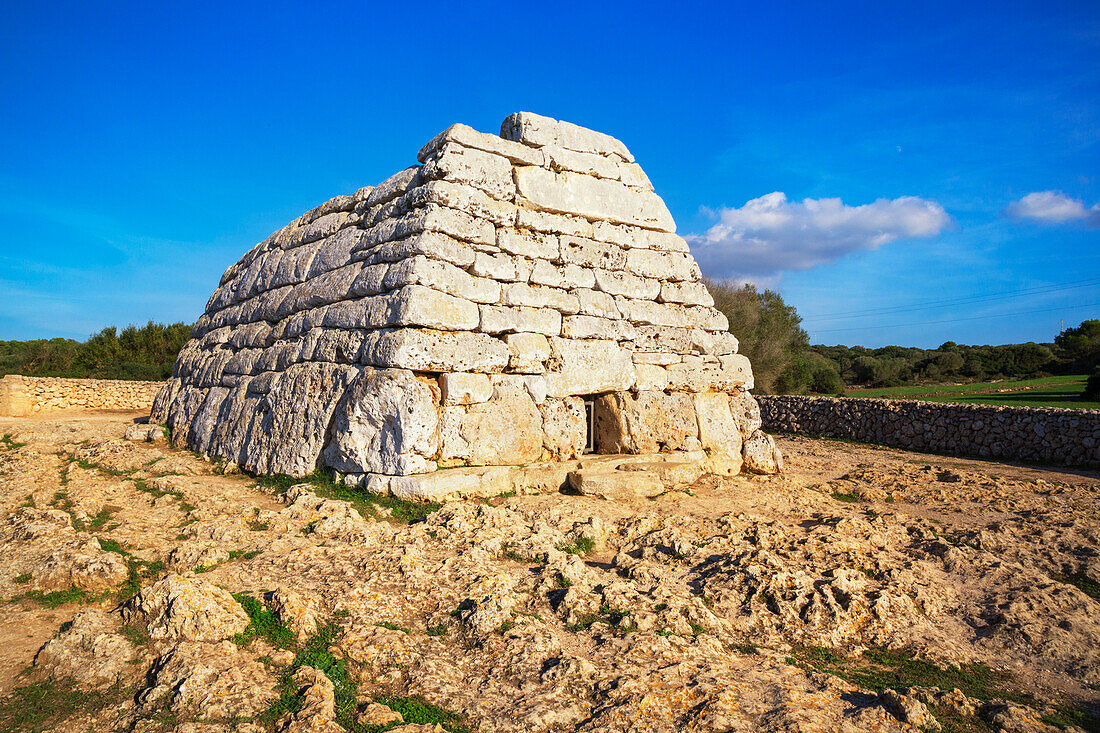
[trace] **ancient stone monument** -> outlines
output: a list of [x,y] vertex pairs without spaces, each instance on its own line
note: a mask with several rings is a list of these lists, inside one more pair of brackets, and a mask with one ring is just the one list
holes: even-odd
[[377,185],[325,202],[265,239],[226,271],[152,408],[152,420],[167,423],[174,439],[204,454],[228,460],[251,472],[305,475],[324,465],[369,489],[419,497],[486,492],[515,479],[515,466],[543,472],[551,485],[572,470],[571,482],[606,494],[603,474],[620,469],[636,472],[650,464],[593,458],[587,475],[576,459],[585,454],[663,454],[652,466],[660,476],[683,476],[682,465],[723,474],[779,471],[779,457],[770,438],[761,432],[750,366],[701,280],[700,272],[665,205],[623,142],[598,132],[521,111],[505,119],[498,137],[455,124],[421,148],[415,165]]

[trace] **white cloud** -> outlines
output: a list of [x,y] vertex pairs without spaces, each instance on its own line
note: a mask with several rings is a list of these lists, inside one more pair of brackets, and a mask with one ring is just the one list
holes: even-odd
[[703,234],[686,236],[703,272],[713,277],[758,281],[786,270],[804,270],[839,259],[854,252],[874,249],[900,239],[924,238],[936,236],[951,225],[951,219],[940,204],[935,201],[909,196],[892,199],[879,199],[869,204],[849,207],[838,198],[808,199],[791,203],[783,192],[775,192],[749,201],[741,208],[723,208],[717,212],[719,221]]
[[1059,224],[1076,221],[1083,221],[1092,226],[1100,225],[1100,204],[1094,205],[1091,209],[1087,208],[1082,201],[1070,197],[1061,191],[1049,190],[1029,193],[1018,201],[1012,202],[1005,211],[1010,217],[1021,220],[1027,219],[1047,224]]

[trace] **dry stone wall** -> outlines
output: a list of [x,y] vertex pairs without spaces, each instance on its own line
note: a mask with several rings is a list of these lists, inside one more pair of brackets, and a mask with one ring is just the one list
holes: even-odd
[[608,135],[529,113],[517,113],[505,119],[499,137],[454,124],[419,150],[419,163],[375,186],[329,200],[265,239],[226,271],[176,363],[173,377],[157,399],[151,415],[196,451],[224,458],[253,472],[303,475],[321,463],[345,474],[400,476],[459,466],[519,465],[575,457],[587,444],[586,399],[600,420],[596,440],[599,451],[707,450],[722,473],[741,470],[744,443],[757,432],[750,366],[701,280],[701,273],[661,199],[624,144]]
[[1087,410],[993,406],[904,400],[799,396],[759,396],[759,401],[764,428],[771,431],[846,439],[907,449],[963,456],[1052,463],[1071,466],[1100,467],[1100,410]]
[[73,410],[149,410],[156,394],[163,382],[35,377],[16,375],[8,375],[0,379],[0,416],[20,417],[43,413]]

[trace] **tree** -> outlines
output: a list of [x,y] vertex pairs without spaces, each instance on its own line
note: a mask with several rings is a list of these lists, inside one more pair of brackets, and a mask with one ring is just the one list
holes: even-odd
[[1059,334],[1055,339],[1055,345],[1061,359],[1067,362],[1072,370],[1078,373],[1091,373],[1100,366],[1100,319],[1090,319],[1082,322],[1078,327],[1067,329]]
[[716,308],[726,315],[730,324],[730,330],[740,341],[740,350],[752,363],[757,391],[763,393],[798,392],[804,389],[809,377],[803,357],[809,348],[808,336],[800,326],[801,320],[794,308],[785,304],[779,294],[771,290],[758,291],[753,285],[708,280],[706,284],[714,298]]

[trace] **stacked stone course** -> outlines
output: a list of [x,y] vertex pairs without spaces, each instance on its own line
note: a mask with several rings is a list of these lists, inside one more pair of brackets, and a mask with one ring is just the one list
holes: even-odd
[[232,460],[251,472],[302,475],[323,464],[345,474],[396,476],[427,473],[443,467],[510,465],[574,458],[586,448],[586,399],[593,401],[600,452],[706,451],[714,469],[727,474],[742,469],[742,444],[759,431],[751,369],[702,281],[700,272],[661,198],[623,143],[601,133],[526,112],[506,118],[499,137],[454,124],[422,148],[415,165],[378,184],[324,203],[268,237],[226,271],[177,361],[173,377],[158,396],[151,415],[196,451]]
[[854,440],[906,449],[964,456],[1050,463],[1069,466],[1100,467],[1100,410],[1011,407],[865,398],[843,398],[800,396],[759,396],[758,400],[765,428],[772,431]]
[[86,411],[109,410],[146,410],[150,408],[158,391],[163,386],[163,382],[39,377],[8,375],[0,379],[0,416],[22,417],[42,413],[74,410]]

